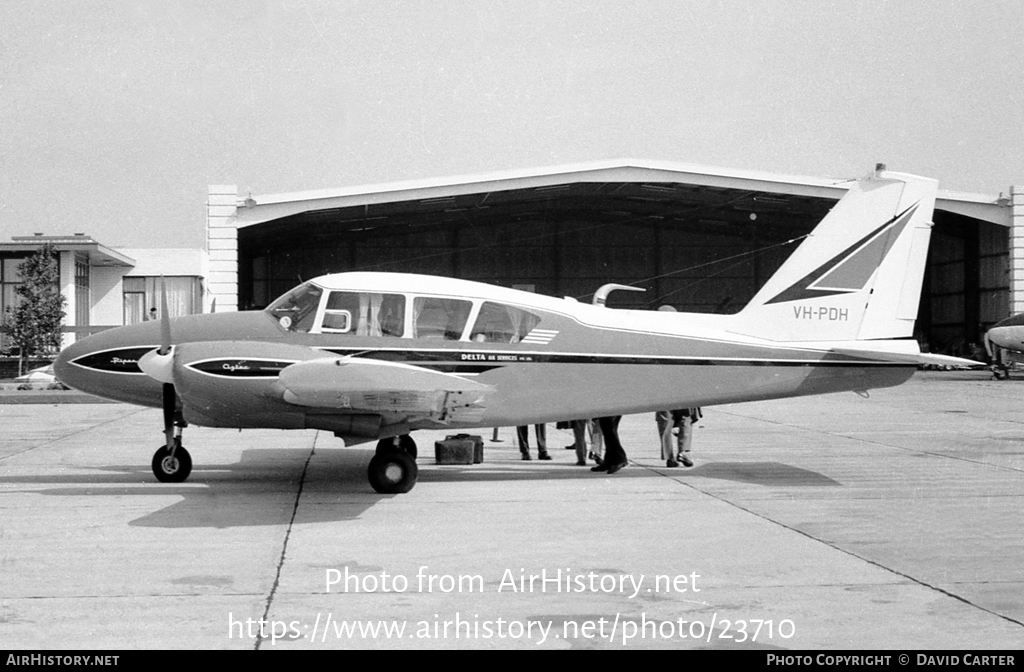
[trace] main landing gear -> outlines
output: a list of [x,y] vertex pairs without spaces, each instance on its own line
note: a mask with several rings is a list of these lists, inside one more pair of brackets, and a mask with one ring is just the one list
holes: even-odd
[[377,492],[383,494],[396,494],[409,492],[415,485],[418,475],[418,468],[415,461],[418,451],[415,443],[409,434],[387,438],[378,442],[375,454],[368,465],[368,479],[372,488]]

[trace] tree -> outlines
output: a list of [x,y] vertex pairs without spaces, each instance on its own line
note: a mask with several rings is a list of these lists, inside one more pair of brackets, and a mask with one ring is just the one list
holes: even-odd
[[19,299],[15,307],[6,311],[1,328],[20,350],[19,375],[24,373],[25,365],[29,357],[36,356],[61,347],[66,298],[59,292],[59,268],[57,254],[52,244],[47,243],[34,254],[21,263],[18,270],[21,282],[14,290]]

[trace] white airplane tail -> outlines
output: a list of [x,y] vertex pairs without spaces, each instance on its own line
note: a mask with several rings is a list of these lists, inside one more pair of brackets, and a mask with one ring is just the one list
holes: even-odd
[[897,173],[880,171],[857,182],[736,317],[735,332],[778,341],[805,342],[835,341],[840,342],[906,338],[912,336],[918,309],[929,242],[937,184],[935,180]]

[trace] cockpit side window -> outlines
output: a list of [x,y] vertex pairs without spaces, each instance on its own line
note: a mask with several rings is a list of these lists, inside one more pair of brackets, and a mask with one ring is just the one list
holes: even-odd
[[380,337],[384,336],[399,337],[404,336],[405,297],[401,295],[375,293],[334,291],[329,294],[321,324],[321,332],[326,333],[342,333],[360,336]]
[[275,300],[265,311],[273,316],[284,329],[295,332],[308,332],[313,326],[323,292],[322,288],[310,283],[304,283]]
[[431,297],[415,297],[413,304],[413,338],[459,340],[464,332],[472,306],[472,302],[466,300]]
[[476,321],[470,335],[470,340],[477,342],[510,343],[518,343],[540,323],[541,317],[512,306],[490,302],[484,302],[481,307]]

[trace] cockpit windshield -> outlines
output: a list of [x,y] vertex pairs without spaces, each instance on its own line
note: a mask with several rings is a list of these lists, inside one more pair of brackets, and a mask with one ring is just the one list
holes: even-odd
[[322,294],[324,290],[308,281],[285,294],[266,307],[265,311],[274,317],[284,329],[297,332],[308,332],[313,327]]

